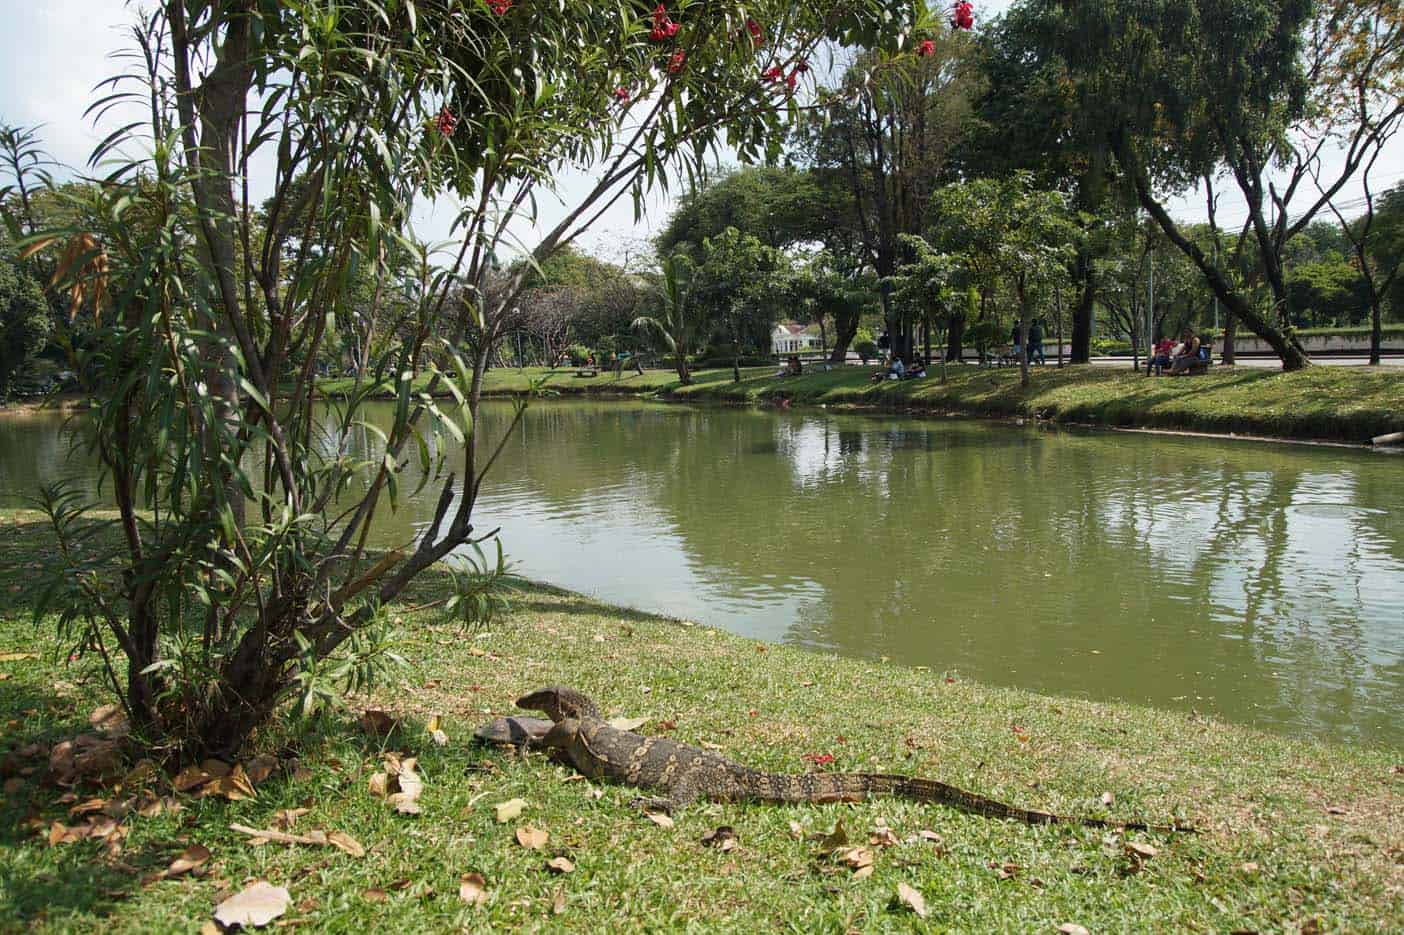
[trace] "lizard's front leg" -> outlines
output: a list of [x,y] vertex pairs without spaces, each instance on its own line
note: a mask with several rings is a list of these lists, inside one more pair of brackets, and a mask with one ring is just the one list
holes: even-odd
[[675,814],[698,798],[703,791],[692,774],[684,774],[673,781],[666,789],[667,795],[658,797],[642,797],[633,801],[645,811],[656,811],[671,815]]

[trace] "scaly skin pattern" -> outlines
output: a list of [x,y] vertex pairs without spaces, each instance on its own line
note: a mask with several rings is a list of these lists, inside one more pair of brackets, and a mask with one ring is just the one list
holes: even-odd
[[1093,827],[1129,830],[1192,831],[1184,826],[1160,827],[1087,818],[1072,818],[1011,806],[938,781],[897,775],[858,773],[776,774],[739,766],[721,755],[664,738],[655,738],[613,728],[599,717],[599,709],[588,697],[571,689],[547,688],[518,700],[518,707],[548,712],[555,724],[539,744],[558,753],[585,776],[662,792],[660,797],[642,800],[645,808],[674,812],[700,798],[723,802],[808,803],[859,801],[878,796],[894,796],[946,805],[969,813],[1036,824],[1071,823]]

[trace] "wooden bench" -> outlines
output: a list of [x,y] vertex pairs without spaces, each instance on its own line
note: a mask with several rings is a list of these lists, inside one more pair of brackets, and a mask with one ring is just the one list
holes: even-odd
[[575,370],[575,378],[593,378],[598,376],[598,370],[593,368],[587,368],[583,369]]

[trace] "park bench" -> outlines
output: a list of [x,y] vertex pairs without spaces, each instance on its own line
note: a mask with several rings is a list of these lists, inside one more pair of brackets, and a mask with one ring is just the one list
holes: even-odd
[[575,371],[575,377],[580,378],[593,378],[598,376],[598,370],[595,368],[583,368]]

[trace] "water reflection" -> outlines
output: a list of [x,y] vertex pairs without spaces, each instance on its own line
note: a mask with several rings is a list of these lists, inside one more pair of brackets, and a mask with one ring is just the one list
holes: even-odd
[[[1404,738],[1396,713],[1404,700],[1404,516],[1404,464],[1395,459],[1339,451],[1137,436],[1070,433],[973,423],[598,403],[557,403],[531,409],[480,500],[479,529],[502,525],[508,551],[527,574],[622,603],[712,622],[748,635],[906,663],[1032,689],[1202,710],[1295,733],[1399,744]],[[0,502],[10,501],[64,464],[65,443],[51,418],[0,422]],[[380,546],[409,541],[424,527],[434,494],[432,487],[379,522],[373,537]],[[507,425],[506,406],[487,411],[480,429],[493,438]],[[374,456],[375,435],[362,431],[344,443]]]

